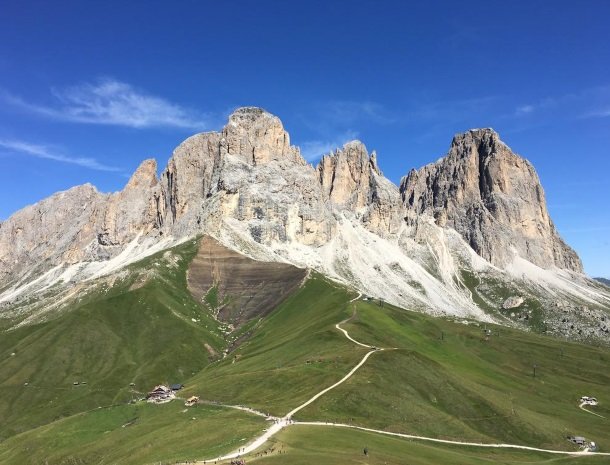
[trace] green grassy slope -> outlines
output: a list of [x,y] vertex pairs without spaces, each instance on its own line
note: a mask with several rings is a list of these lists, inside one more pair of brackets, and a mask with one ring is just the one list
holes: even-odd
[[[219,324],[187,293],[186,270],[198,247],[194,241],[131,266],[129,276],[112,287],[86,297],[78,306],[50,321],[4,333],[0,341],[0,419],[0,463],[100,463],[140,464],[215,456],[235,449],[264,428],[262,418],[217,407],[199,407],[195,416],[178,401],[165,406],[127,405],[128,401],[159,382],[185,382],[184,397],[194,393],[207,400],[245,405],[281,416],[343,377],[368,351],[348,340],[334,326],[354,313],[355,317],[343,325],[356,340],[397,350],[374,353],[356,375],[297,414],[296,419],[343,422],[387,430],[457,440],[510,443],[569,450],[566,434],[579,434],[596,441],[603,450],[610,450],[610,351],[502,327],[490,327],[494,333],[487,341],[480,327],[362,301],[347,304],[355,294],[314,274],[305,284],[268,315],[225,337]],[[488,463],[495,457],[502,463],[537,462],[551,459],[548,455],[526,452],[489,451],[430,445],[350,430],[291,426],[276,438],[290,449],[290,463],[405,463],[400,457],[412,457],[411,463]],[[601,402],[593,409],[607,420],[577,409],[580,395],[593,395]],[[246,329],[252,335],[224,360],[222,351]],[[359,457],[363,441],[374,451],[386,451],[376,459]],[[279,463],[275,455],[256,459],[264,463]],[[595,458],[578,459],[578,463],[603,463]],[[72,386],[73,381],[86,381],[87,385]],[[560,463],[573,463],[567,459],[552,457]]]
[[[539,447],[564,449],[570,445],[564,440],[567,434],[582,435],[610,446],[610,353],[605,349],[571,343],[516,330],[488,325],[493,334],[487,341],[480,325],[465,325],[393,308],[359,302],[355,305],[358,317],[343,326],[358,340],[385,347],[396,347],[400,349],[375,354],[357,375],[299,414],[299,418],[347,422],[377,428],[450,439],[525,444]],[[578,409],[578,399],[583,395],[592,395],[603,401],[594,410],[608,419],[600,418]],[[532,371],[534,363],[537,367],[535,378]]]
[[[174,250],[170,262],[161,255],[149,258],[132,269],[131,276],[110,289],[100,289],[74,308],[53,320],[3,333],[0,339],[0,388],[3,394],[0,398],[0,438],[82,411],[98,407],[124,403],[147,392],[153,385],[164,382],[182,382],[203,368],[214,358],[204,344],[220,353],[224,344],[215,322],[204,313],[187,292],[184,278],[186,266],[196,248],[196,244],[188,243]],[[155,269],[148,280],[143,281],[136,271]],[[86,383],[74,386],[73,382]],[[201,320],[194,323],[191,318]]]
[[[548,454],[524,451],[447,446],[401,439],[355,430],[318,426],[313,427],[297,425],[280,433],[269,443],[260,456],[250,458],[247,462],[259,465],[277,465],[281,464],[304,465],[435,465],[443,464],[470,465],[514,465],[551,463],[561,465],[601,465],[607,463],[608,458],[587,456],[576,458],[572,456],[552,456]],[[368,450],[368,457],[363,454],[365,446]]]
[[322,277],[314,275],[306,284],[285,301],[270,315],[258,323],[251,337],[225,360],[207,367],[189,382],[188,392],[197,393],[208,399],[228,403],[240,403],[277,415],[283,415],[318,392],[322,386],[330,385],[337,381],[357,363],[365,351],[346,343],[345,337],[334,328],[334,324],[348,316],[346,302],[353,296],[344,289],[332,285]]
[[237,411],[202,405],[186,409],[181,402],[175,401],[164,405],[139,404],[118,406],[77,415],[11,438],[0,446],[0,463],[25,465],[50,464],[109,464],[116,465],[140,463],[174,463],[178,461],[190,461],[201,457],[202,449],[214,455],[241,447],[249,438],[262,431],[266,424],[263,418]]

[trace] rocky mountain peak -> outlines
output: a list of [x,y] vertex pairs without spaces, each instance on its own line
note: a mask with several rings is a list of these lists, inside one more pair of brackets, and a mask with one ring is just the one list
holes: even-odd
[[349,207],[356,210],[365,206],[370,195],[372,173],[378,170],[376,162],[371,160],[364,144],[357,140],[344,144],[343,148],[322,157],[317,168],[321,185],[326,196],[332,203],[344,207]]
[[494,129],[490,128],[474,128],[469,130],[462,133],[455,134],[452,141],[452,146],[456,145],[465,144],[473,144],[487,143],[491,141],[496,142],[501,142],[500,137]]
[[383,176],[383,174],[378,166],[377,159],[377,155],[376,151],[373,151],[370,156],[369,161],[374,172],[381,176]]
[[365,145],[357,139],[345,144],[343,148],[324,156],[317,167],[319,179],[325,198],[338,208],[349,210],[362,216],[363,222],[372,230],[380,234],[388,234],[398,230],[400,221],[402,207],[400,205],[398,188],[383,176],[378,166],[375,151],[369,156]]
[[297,148],[290,145],[289,135],[285,130],[280,119],[261,108],[255,107],[243,107],[236,110],[230,115],[228,124],[222,129],[221,153],[240,157],[245,161],[254,165],[268,163],[273,160],[289,159],[300,164],[306,164]]
[[154,159],[147,159],[142,162],[131,177],[125,188],[127,190],[135,189],[142,186],[150,187],[155,185],[158,182],[157,177],[157,161]]
[[475,153],[482,158],[485,159],[490,156],[501,153],[506,154],[512,154],[510,149],[500,138],[497,132],[490,128],[483,128],[479,129],[471,129],[465,132],[454,135],[451,143],[450,150],[447,156],[452,157],[467,157]]
[[75,263],[87,257],[87,246],[92,239],[94,226],[100,215],[100,210],[107,196],[98,192],[94,186],[88,183],[55,194],[33,205],[28,206],[17,212],[4,222],[0,231],[0,283],[12,276],[17,276],[30,271],[50,259],[55,266],[58,262]]
[[[259,107],[237,108],[222,131],[196,134],[179,144],[159,178],[155,160],[144,160],[121,192],[103,195],[87,184],[56,195],[22,210],[0,225],[0,283],[15,283],[54,270],[70,269],[84,279],[98,274],[110,260],[110,268],[189,237],[207,234],[251,255],[313,267],[366,288],[368,292],[393,298],[395,302],[406,302],[405,287],[421,278],[430,288],[424,292],[412,289],[410,295],[431,308],[454,309],[456,292],[452,275],[458,267],[451,254],[461,257],[474,255],[467,245],[498,268],[508,269],[517,255],[543,268],[583,269],[577,255],[559,237],[547,211],[542,187],[531,163],[512,152],[492,129],[475,129],[455,136],[445,158],[412,172],[401,181],[400,189],[381,174],[375,152],[369,153],[362,141],[352,141],[322,158],[315,169],[304,161],[279,119]],[[424,270],[431,260],[438,263],[442,283]],[[0,301],[15,298],[13,292],[5,292]]]
[[548,213],[544,193],[537,174],[530,162],[514,153],[500,139],[497,133],[491,129],[475,129],[455,136],[447,156],[418,170],[412,171],[401,182],[400,189],[404,206],[415,216],[426,214],[433,216],[439,226],[448,226],[458,231],[477,253],[493,264],[504,267],[511,263],[515,255],[519,255],[544,268],[556,267],[582,271],[582,266],[575,252],[564,243],[557,233]]

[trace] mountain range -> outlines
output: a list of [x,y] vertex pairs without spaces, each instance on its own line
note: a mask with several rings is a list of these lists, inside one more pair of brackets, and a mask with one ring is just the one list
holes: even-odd
[[175,150],[159,176],[156,160],[144,160],[121,192],[106,194],[87,184],[61,192],[21,210],[0,224],[0,314],[17,327],[52,318],[97,281],[117,274],[136,261],[199,236],[208,236],[224,248],[257,261],[284,263],[316,271],[377,300],[436,315],[502,323],[573,338],[610,342],[606,317],[610,304],[610,290],[585,275],[578,255],[560,237],[548,213],[543,188],[532,164],[512,151],[492,129],[474,129],[455,135],[445,156],[421,169],[409,171],[396,186],[381,173],[375,152],[370,153],[361,141],[353,141],[322,157],[316,167],[305,161],[278,117],[256,107],[237,108],[221,132],[203,132],[186,139]]

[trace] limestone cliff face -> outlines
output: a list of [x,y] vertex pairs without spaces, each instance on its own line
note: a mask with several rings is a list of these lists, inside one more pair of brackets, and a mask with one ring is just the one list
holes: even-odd
[[236,110],[229,118],[229,122],[222,131],[221,153],[236,156],[253,165],[268,163],[273,160],[290,161],[303,166],[305,162],[300,154],[298,148],[290,145],[290,139],[279,118],[260,108],[252,107],[245,107]]
[[374,152],[370,158],[364,145],[359,141],[353,141],[344,145],[344,147],[328,155],[323,156],[318,166],[320,182],[325,195],[332,203],[356,211],[363,208],[369,204],[374,181],[374,174],[381,175],[376,163],[376,156]]
[[422,214],[432,215],[439,226],[448,226],[458,231],[477,253],[490,262],[501,267],[511,263],[515,253],[544,268],[555,267],[581,272],[582,265],[576,253],[564,243],[559,236],[547,211],[544,193],[537,174],[530,162],[512,152],[492,129],[476,129],[455,136],[446,157],[419,170],[413,170],[401,181],[400,190],[403,202],[411,220]]
[[247,177],[254,172],[273,171],[273,166],[266,166],[277,164],[285,165],[294,164],[301,168],[306,165],[297,148],[290,145],[290,139],[278,118],[259,108],[247,107],[236,110],[229,118],[229,122],[220,133],[214,132],[203,133],[192,136],[179,145],[174,152],[165,171],[161,175],[163,209],[160,213],[161,222],[160,227],[173,230],[177,228],[178,234],[186,234],[194,229],[202,228],[204,221],[211,213],[204,208],[204,202],[214,203],[219,202],[218,208],[220,213],[234,214],[233,203],[241,204],[240,216],[248,215],[247,199],[244,190],[248,190]]
[[334,221],[324,201],[315,171],[301,156],[298,148],[290,145],[290,140],[279,119],[259,108],[246,107],[236,110],[220,133],[202,133],[189,138],[176,149],[161,177],[166,212],[162,229],[174,235],[186,235],[198,232],[218,233],[224,221],[236,220],[245,225],[252,239],[260,243],[292,241],[307,245],[319,245],[328,241],[332,235]]
[[130,242],[137,234],[147,234],[154,228],[160,226],[164,213],[163,205],[160,200],[162,196],[161,187],[157,178],[157,164],[155,160],[150,159],[144,161],[138,168],[122,191],[109,196],[106,202],[103,220],[97,235],[98,245],[103,246],[118,246]]
[[210,132],[195,135],[182,142],[174,151],[166,168],[161,175],[162,197],[160,204],[160,222],[159,227],[166,229],[177,223],[184,224],[186,229],[201,223],[201,207],[218,183],[218,179],[222,164],[220,152],[221,136],[217,133]]
[[492,130],[473,130],[455,137],[446,157],[403,178],[400,189],[385,178],[378,167],[375,153],[370,154],[361,142],[355,141],[322,158],[317,168],[307,164],[289,138],[279,119],[261,109],[249,107],[236,110],[222,131],[197,134],[182,142],[174,151],[164,171],[158,178],[155,160],[144,161],[121,192],[101,195],[92,185],[81,186],[54,195],[17,213],[0,225],[0,289],[15,283],[29,273],[33,276],[60,265],[108,260],[134,247],[146,248],[168,238],[169,242],[204,233],[218,237],[228,230],[239,236],[242,244],[265,247],[288,258],[314,256],[318,248],[347,239],[338,237],[348,221],[395,244],[404,244],[413,238],[418,242],[430,240],[407,227],[430,214],[439,226],[454,228],[479,255],[502,268],[517,254],[544,268],[556,267],[578,271],[583,270],[579,258],[559,237],[547,212],[542,188],[531,164],[511,151]]
[[76,263],[87,259],[90,245],[95,239],[105,205],[106,195],[100,193],[89,183],[53,195],[36,204],[22,209],[0,225],[0,282],[6,282],[10,276],[19,276],[35,270],[39,264],[49,261],[54,265],[61,263]]
[[346,209],[361,215],[364,223],[372,230],[381,234],[389,234],[397,232],[400,226],[402,209],[399,200],[397,187],[385,178],[378,167],[375,151],[369,157],[366,147],[359,141],[353,141],[344,145],[344,147],[322,158],[317,168],[320,182],[325,198],[340,209]]

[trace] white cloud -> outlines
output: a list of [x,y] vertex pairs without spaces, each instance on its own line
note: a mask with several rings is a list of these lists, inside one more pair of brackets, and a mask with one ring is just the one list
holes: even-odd
[[377,103],[368,101],[332,101],[323,101],[313,102],[299,112],[299,117],[303,125],[320,134],[322,138],[327,139],[339,131],[343,131],[366,124],[385,125],[393,124],[397,122],[396,118],[391,114],[381,105]]
[[80,157],[72,157],[57,153],[48,147],[43,145],[33,144],[26,142],[14,140],[6,140],[0,139],[0,148],[10,152],[17,152],[36,157],[49,160],[76,165],[90,169],[101,171],[120,171],[121,168],[105,165],[92,158]]
[[530,104],[526,105],[523,105],[517,108],[515,112],[517,116],[521,115],[525,115],[533,112],[535,108],[533,105],[528,105]]
[[148,94],[135,88],[129,84],[112,79],[106,79],[93,83],[87,83],[59,90],[52,90],[56,101],[54,105],[41,105],[29,103],[18,97],[9,95],[4,98],[12,104],[41,115],[58,120],[82,123],[125,126],[135,128],[158,127],[173,127],[200,130],[206,129],[209,125],[207,121],[208,117],[159,97]]
[[536,113],[540,119],[545,115],[562,116],[572,119],[603,118],[610,116],[610,86],[606,85],[588,88],[561,95],[552,96],[544,98],[534,103],[523,105],[515,109],[514,116],[518,117]]
[[607,109],[602,109],[596,110],[586,113],[581,117],[583,118],[601,118],[610,117],[610,108],[605,108]]
[[[389,125],[397,123],[397,119],[380,104],[369,101],[334,101],[314,102],[299,115],[302,125],[308,128],[313,134],[311,139],[298,143],[304,158],[308,161],[314,163],[320,159],[322,155],[326,154],[352,140],[358,138],[358,129],[363,126],[368,127],[372,124],[377,125]],[[294,141],[300,140],[295,136]]]
[[309,162],[317,162],[322,156],[331,152],[335,149],[341,147],[346,143],[357,138],[358,133],[350,130],[330,140],[310,140],[299,144],[302,156]]

